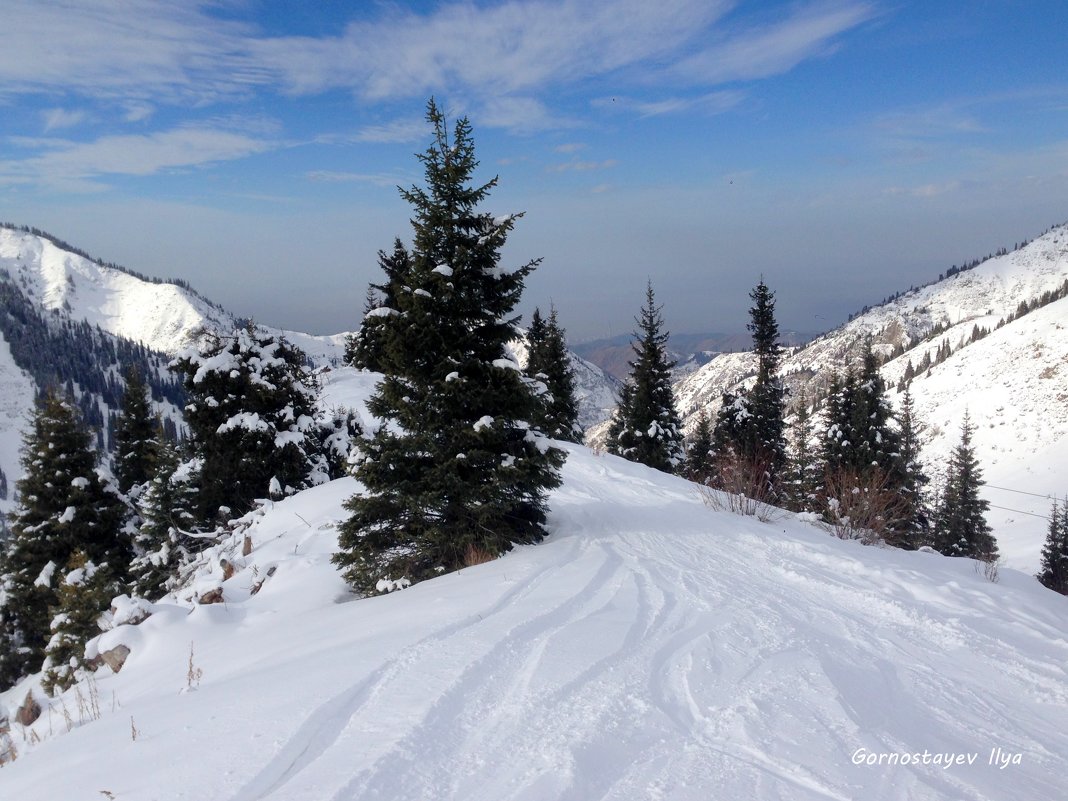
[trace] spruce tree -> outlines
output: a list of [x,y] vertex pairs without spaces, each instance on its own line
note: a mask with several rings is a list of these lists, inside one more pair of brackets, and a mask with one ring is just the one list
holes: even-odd
[[381,372],[384,366],[383,357],[386,339],[384,329],[392,323],[390,319],[395,313],[396,298],[405,288],[404,282],[411,269],[411,255],[398,237],[391,254],[381,250],[378,254],[379,265],[385,275],[382,283],[370,285],[360,328],[346,342],[345,362],[355,368]]
[[946,480],[933,522],[933,548],[946,555],[974,558],[986,561],[995,561],[998,555],[996,542],[984,517],[990,503],[979,496],[979,491],[983,484],[981,468],[976,457],[971,440],[975,430],[967,414],[962,424],[960,443],[953,450],[948,467]]
[[149,393],[137,367],[130,367],[125,374],[126,386],[121,413],[116,423],[114,436],[115,442],[114,471],[119,490],[127,496],[134,487],[142,485],[149,481],[154,473],[158,444],[159,420],[151,411]]
[[779,329],[774,314],[774,295],[762,279],[749,295],[754,304],[750,309],[750,322],[746,325],[753,337],[753,351],[757,358],[757,374],[751,390],[734,393],[725,393],[716,422],[713,438],[715,449],[723,467],[732,462],[737,469],[742,464],[759,465],[768,488],[774,489],[779,483],[787,460],[784,416],[786,390],[778,373],[782,358]]
[[85,667],[84,653],[86,642],[101,633],[100,619],[114,598],[123,591],[123,586],[114,576],[107,566],[99,566],[88,560],[84,552],[79,550],[74,553],[65,568],[56,590],[57,601],[50,624],[51,636],[45,652],[43,687],[50,694],[57,695],[74,684],[77,669]]
[[812,418],[812,411],[803,387],[797,399],[797,408],[792,428],[792,440],[786,468],[783,492],[788,507],[794,511],[801,512],[815,511],[817,505],[817,497],[821,483],[822,465],[813,443],[814,433]]
[[556,309],[552,308],[547,322],[541,316],[537,307],[533,313],[527,333],[528,357],[525,372],[528,377],[545,384],[548,393],[543,396],[543,411],[538,416],[538,425],[549,437],[572,442],[582,442],[583,432],[578,423],[578,408],[575,396],[575,381],[566,344],[565,333],[559,324]]
[[671,371],[675,364],[667,355],[666,346],[669,335],[663,330],[662,307],[656,305],[652,285],[650,281],[647,286],[646,302],[637,321],[636,341],[631,344],[636,358],[629,363],[631,372],[623,388],[617,408],[608,432],[607,445],[609,452],[666,472],[675,472],[683,462],[684,452],[680,418],[675,407]]
[[899,537],[897,545],[912,549],[926,544],[930,538],[931,521],[926,496],[926,489],[929,479],[920,460],[920,455],[925,427],[916,416],[910,388],[906,386],[901,398],[900,408],[896,415],[899,427],[897,434],[898,449],[894,465],[895,485],[903,503],[902,517],[895,529]]
[[546,491],[558,485],[563,456],[533,424],[541,402],[532,383],[508,356],[507,343],[516,336],[514,309],[536,260],[511,270],[500,265],[500,251],[518,215],[495,217],[478,209],[496,183],[472,184],[477,163],[469,121],[456,121],[451,139],[444,116],[431,99],[426,115],[433,128],[433,143],[419,158],[425,170],[425,184],[400,193],[413,206],[414,239],[404,277],[382,328],[382,379],[367,407],[383,424],[361,446],[355,460],[355,475],[365,489],[345,503],[352,516],[339,527],[340,550],[333,559],[356,589],[365,594],[388,591],[509,550],[514,544],[538,542],[545,535]]
[[131,558],[130,545],[121,532],[122,506],[116,496],[110,492],[96,471],[97,453],[92,449],[93,435],[84,427],[73,403],[48,391],[37,406],[30,431],[25,434],[21,462],[25,476],[16,483],[21,503],[12,515],[11,537],[0,561],[0,577],[6,592],[0,620],[0,687],[4,689],[40,667],[51,635],[50,624],[59,600],[57,593],[60,577],[77,551],[99,566],[107,565],[115,576],[124,578]]
[[211,527],[219,516],[239,516],[250,510],[257,498],[265,498],[274,479],[288,493],[331,479],[324,455],[319,451],[320,427],[316,405],[317,383],[306,367],[303,353],[285,340],[263,331],[250,322],[225,338],[209,332],[199,348],[187,349],[170,367],[183,374],[189,401],[185,409],[191,449],[197,464],[197,503],[194,512],[201,527]]
[[171,589],[178,576],[178,568],[186,556],[199,550],[200,542],[191,540],[188,535],[197,524],[193,511],[196,501],[196,490],[187,472],[179,473],[179,456],[173,444],[161,442],[159,446],[156,474],[136,504],[142,521],[133,540],[138,553],[131,566],[132,591],[143,598],[155,599]]
[[692,481],[704,484],[708,482],[712,475],[714,466],[713,455],[712,424],[706,410],[702,409],[699,413],[693,433],[687,446],[685,463],[683,470],[684,475]]
[[1064,595],[1068,595],[1068,499],[1061,505],[1054,501],[1051,511],[1048,533],[1041,555],[1041,569],[1037,577],[1044,586]]

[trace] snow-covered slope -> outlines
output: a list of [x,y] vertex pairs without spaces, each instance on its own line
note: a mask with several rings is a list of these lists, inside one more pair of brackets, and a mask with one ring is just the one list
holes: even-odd
[[[1056,301],[995,329],[1001,319],[1014,315],[1021,302],[1030,302],[1061,288],[1068,279],[1068,226],[1057,227],[1014,252],[987,261],[945,280],[909,292],[858,317],[785,357],[782,371],[794,394],[804,384],[810,397],[826,386],[833,370],[841,370],[858,355],[865,338],[871,337],[877,350],[887,355],[919,338],[923,341],[881,367],[890,388],[895,387],[911,362],[917,368],[928,353],[933,359],[941,343],[949,343],[954,355],[913,379],[910,387],[922,420],[929,425],[930,441],[923,454],[931,473],[937,477],[945,456],[959,440],[960,425],[967,410],[977,428],[975,443],[988,485],[983,494],[1000,509],[992,509],[989,517],[1007,564],[1029,571],[1037,570],[1050,499],[1022,494],[1065,496],[1068,487],[1068,417],[1068,299]],[[702,408],[714,415],[722,392],[751,378],[756,365],[750,354],[722,355],[676,384],[676,401],[689,429]],[[975,326],[991,330],[990,336],[968,343]]]
[[[119,675],[102,668],[94,682],[70,691],[29,730],[13,729],[20,758],[0,771],[3,798],[217,799],[223,801],[411,799],[752,799],[756,801],[991,799],[1061,800],[1068,766],[1068,633],[1063,600],[1026,575],[1003,569],[1000,584],[989,583],[964,559],[863,547],[787,517],[766,524],[710,509],[687,481],[568,445],[563,486],[551,496],[550,540],[389,596],[354,601],[329,561],[344,500],[357,486],[348,478],[274,504],[248,531],[252,553],[229,555],[237,571],[226,581],[217,562],[197,580],[200,588],[223,586],[225,603],[203,606],[162,602],[148,621],[104,634],[101,649],[125,642],[132,652]],[[360,407],[370,385],[366,375],[331,372],[328,392],[335,402]],[[1,698],[11,708],[26,692],[25,685]]]
[[148,282],[120,270],[107,267],[63,249],[44,237],[0,227],[0,265],[25,292],[36,299],[42,308],[59,312],[75,320],[84,320],[109,332],[139,342],[157,351],[172,353],[189,343],[197,330],[203,328],[216,329],[233,328],[233,317],[186,289],[173,284]]

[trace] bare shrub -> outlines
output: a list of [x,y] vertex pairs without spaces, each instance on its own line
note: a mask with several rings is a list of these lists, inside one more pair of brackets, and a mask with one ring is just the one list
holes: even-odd
[[195,666],[194,661],[194,643],[191,642],[188,662],[187,673],[186,677],[187,681],[186,691],[191,692],[197,689],[203,675],[203,670],[199,667]]
[[757,457],[746,457],[728,453],[719,456],[715,461],[712,479],[698,490],[704,504],[711,508],[736,514],[755,517],[762,522],[768,522],[782,515],[784,511],[774,505],[774,491],[769,479],[768,460]]
[[976,573],[981,575],[992,583],[998,583],[999,579],[999,575],[1000,557],[995,557],[988,559],[976,559],[974,565]]
[[889,473],[875,468],[864,471],[848,469],[830,472],[825,477],[821,497],[825,518],[824,526],[841,539],[859,540],[867,544],[882,542],[893,544],[899,537],[895,529],[908,518],[909,508],[907,501],[894,487]]
[[465,566],[469,567],[493,561],[496,557],[488,551],[473,544],[469,544],[465,550],[464,559]]

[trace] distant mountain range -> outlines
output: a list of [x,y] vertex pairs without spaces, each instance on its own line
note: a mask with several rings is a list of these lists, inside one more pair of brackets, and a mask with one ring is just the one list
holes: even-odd
[[[751,347],[751,337],[744,333],[671,333],[668,345],[671,356],[677,363],[676,372],[680,377],[694,371],[721,354],[745,351]],[[630,333],[613,337],[572,345],[572,350],[582,358],[596,365],[617,379],[625,379],[629,372],[629,361],[635,356],[631,344],[634,338]],[[804,333],[786,332],[781,339],[785,345],[800,345],[818,336],[817,332]]]

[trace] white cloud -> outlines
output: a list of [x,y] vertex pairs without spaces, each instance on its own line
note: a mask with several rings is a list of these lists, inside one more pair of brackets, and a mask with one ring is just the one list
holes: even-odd
[[582,172],[594,171],[608,169],[617,166],[618,161],[614,159],[599,161],[591,161],[575,160],[550,166],[548,169],[551,172],[567,172],[571,171]]
[[[348,90],[366,103],[449,94],[462,99],[480,124],[521,132],[567,127],[578,124],[550,99],[555,90],[610,76],[622,86],[677,84],[708,90],[727,81],[749,80],[785,72],[803,60],[827,53],[839,35],[876,15],[872,4],[858,0],[800,5],[784,19],[754,29],[734,20],[735,0],[604,0],[507,0],[495,3],[447,2],[420,13],[386,5],[363,6],[363,17],[330,36],[268,36],[255,27],[218,15],[219,0],[66,0],[62,5],[29,0],[6,0],[0,34],[0,96],[64,93],[120,104],[128,122],[144,121],[161,105],[200,106],[270,90],[296,96]],[[731,93],[712,92],[696,97],[675,97],[644,103],[636,111],[643,114],[722,110],[734,102]],[[354,141],[408,141],[415,136],[411,122],[368,127]]]
[[359,173],[338,171],[319,170],[307,172],[305,176],[309,181],[325,183],[364,183],[384,187],[394,187],[408,183],[410,179],[388,174]]
[[32,139],[26,138],[12,139],[13,144],[38,151],[36,155],[20,160],[0,161],[0,179],[9,182],[75,185],[87,181],[96,190],[101,184],[90,179],[110,175],[149,175],[172,169],[192,167],[241,158],[274,148],[277,144],[238,133],[207,128],[188,127],[145,135],[124,135],[108,136],[84,143],[52,138]]
[[636,113],[643,117],[655,116],[693,111],[698,111],[708,114],[716,114],[725,112],[739,105],[745,98],[745,93],[737,90],[725,90],[707,93],[691,97],[669,97],[652,100],[646,100],[623,96],[596,99],[591,103],[598,108]]
[[43,111],[44,121],[44,131],[47,132],[58,129],[72,127],[77,125],[84,121],[87,117],[86,113],[80,110],[74,111],[70,111],[60,108],[56,108]]
[[579,151],[585,148],[587,146],[582,143],[565,143],[559,145],[554,148],[554,152],[565,154],[571,154]]
[[719,39],[716,43],[693,55],[682,60],[669,70],[675,76],[699,84],[712,85],[735,80],[753,80],[787,72],[804,60],[825,54],[832,48],[835,37],[875,17],[877,12],[873,4],[853,1],[829,5],[822,3],[800,7],[785,20],[760,28],[738,32]]

